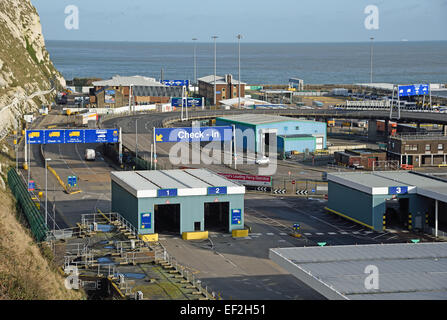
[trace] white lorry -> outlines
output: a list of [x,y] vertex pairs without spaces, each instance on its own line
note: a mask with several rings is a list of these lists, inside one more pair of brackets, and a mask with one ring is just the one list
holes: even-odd
[[77,126],[82,126],[87,125],[89,121],[94,120],[92,121],[97,121],[98,117],[96,112],[88,112],[84,113],[81,113],[76,116],[76,120],[75,122]]

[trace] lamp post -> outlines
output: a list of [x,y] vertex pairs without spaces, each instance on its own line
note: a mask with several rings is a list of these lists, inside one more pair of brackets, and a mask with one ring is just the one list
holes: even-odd
[[373,81],[373,43],[374,37],[371,37],[370,40],[371,40],[370,47],[370,82],[372,85]]
[[135,140],[136,144],[135,151],[135,157],[137,160],[138,154],[138,119],[136,119],[135,122],[135,135],[136,133]]
[[196,38],[191,39],[194,41],[194,82],[194,93],[196,93],[197,79],[197,69],[196,52],[196,42],[198,39]]
[[217,102],[216,101],[216,55],[217,57],[216,50],[216,39],[219,37],[217,36],[212,36],[212,37],[214,40],[214,104],[215,106]]
[[47,178],[48,166],[47,162],[52,160],[49,158],[45,158],[45,223],[46,227],[48,223],[48,218],[47,201],[48,198],[47,193],[47,184],[48,180]]
[[238,37],[238,54],[239,52],[238,65],[239,80],[238,97],[238,108],[241,108],[241,103],[240,99],[241,91],[241,74],[240,69],[241,71],[240,62],[240,41],[242,37],[242,35],[238,34],[237,39]]

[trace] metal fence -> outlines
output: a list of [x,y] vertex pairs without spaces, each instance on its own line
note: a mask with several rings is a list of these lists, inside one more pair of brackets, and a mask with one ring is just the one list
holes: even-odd
[[8,172],[8,184],[20,207],[25,215],[33,235],[37,242],[45,241],[48,229],[45,223],[44,218],[34,203],[27,189],[25,184],[17,173],[15,169],[11,168]]
[[328,193],[328,186],[327,181],[320,180],[316,180],[297,178],[274,178],[272,181],[272,187],[271,192],[274,193],[287,194],[291,194],[301,196],[322,196]]

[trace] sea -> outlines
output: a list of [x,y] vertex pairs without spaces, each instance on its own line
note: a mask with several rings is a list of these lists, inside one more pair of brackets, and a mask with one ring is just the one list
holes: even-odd
[[[305,84],[349,84],[370,82],[371,56],[372,51],[373,82],[408,84],[419,83],[447,83],[447,41],[429,41],[423,42],[402,41],[396,42],[330,43],[240,43],[240,80],[250,85],[275,84],[287,84],[290,77],[303,79]],[[150,42],[107,42],[61,41],[50,40],[45,44],[56,67],[66,79],[81,78],[99,78],[106,79],[116,75],[126,76],[139,75],[161,79],[194,81],[194,55],[196,59],[197,78],[214,74],[214,43],[168,42],[164,43]],[[239,79],[239,43],[222,43],[216,42],[216,67],[218,75],[232,74],[234,79]]]

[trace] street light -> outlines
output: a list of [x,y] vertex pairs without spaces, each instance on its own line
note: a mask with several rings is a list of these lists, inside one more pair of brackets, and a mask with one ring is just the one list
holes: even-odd
[[370,82],[372,85],[373,79],[373,43],[374,37],[371,37],[370,40],[371,40],[370,47]]
[[238,101],[238,107],[241,108],[241,103],[240,99],[241,91],[241,74],[240,69],[241,71],[240,62],[240,41],[242,37],[242,35],[238,34],[237,39],[238,37],[238,49],[239,53],[238,66],[239,78]]
[[52,160],[49,158],[45,158],[45,192],[45,224],[47,227],[48,219],[47,201],[47,183],[48,181],[47,177],[48,167],[47,162]]
[[217,40],[218,36],[212,36],[212,37],[214,40],[214,104],[215,106],[217,102],[216,93],[216,38]]
[[196,42],[198,39],[196,38],[191,39],[194,41],[194,81],[195,79],[194,88],[194,93],[196,93],[196,88],[195,90],[197,83],[197,70],[196,53]]
[[138,117],[135,121],[135,129],[136,127],[135,132],[136,135],[135,140],[136,144],[135,151],[135,158],[139,157],[138,156]]

